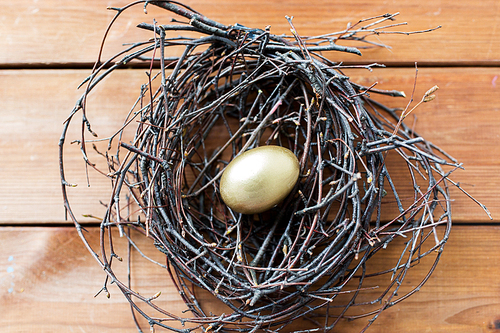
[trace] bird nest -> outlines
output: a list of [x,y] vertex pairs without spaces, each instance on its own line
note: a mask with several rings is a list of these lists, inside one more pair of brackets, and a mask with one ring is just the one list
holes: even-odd
[[[196,331],[243,332],[297,330],[297,318],[307,319],[304,330],[331,330],[342,318],[377,317],[380,312],[408,297],[425,283],[437,264],[451,228],[448,174],[461,165],[404,124],[403,119],[413,110],[408,107],[402,111],[384,106],[372,97],[377,95],[404,96],[403,92],[380,90],[352,82],[344,72],[348,67],[324,57],[325,52],[347,52],[359,54],[358,48],[337,45],[342,40],[367,41],[367,35],[380,33],[395,16],[387,15],[359,21],[342,32],[315,37],[298,36],[290,17],[291,36],[275,36],[267,29],[252,29],[240,25],[224,26],[178,3],[149,1],[150,5],[158,6],[188,19],[189,23],[165,25],[143,23],[138,26],[151,33],[151,39],[128,46],[125,50],[105,61],[98,60],[91,74],[85,81],[85,92],[66,121],[60,143],[60,162],[65,206],[85,243],[108,276],[106,281],[116,283],[131,304],[135,316],[140,313],[151,327],[185,332]],[[237,156],[257,146],[280,145],[293,152],[299,161],[300,177],[291,193],[277,206],[258,214],[242,214],[234,211],[220,199],[220,178],[227,165]],[[92,133],[86,103],[87,97],[103,79],[128,64],[147,64],[147,77],[135,105],[124,114],[123,124],[109,139],[109,150],[98,154],[105,162],[106,168],[100,171],[90,158],[88,133]],[[82,115],[82,137],[76,140],[88,167],[94,168],[111,182],[112,188],[101,225],[101,240],[97,249],[91,246],[69,202],[63,155],[68,128],[78,114]],[[130,230],[137,231],[166,256],[165,274],[170,275],[188,310],[182,317],[156,305],[157,296],[143,296],[113,272],[117,233],[129,242],[133,251],[143,252],[129,236]],[[431,253],[433,262],[421,281],[402,294],[402,281],[413,266]],[[392,159],[392,163],[408,166],[405,182],[410,184],[411,202],[401,197],[397,182],[392,179],[387,161]],[[374,272],[370,260],[395,242],[401,252],[386,270]],[[376,289],[369,279],[388,275],[387,285]],[[434,87],[425,94],[419,104],[433,100]],[[185,32],[195,37],[170,37],[172,30]],[[200,301],[198,289],[211,294],[209,302]],[[225,312],[215,313],[212,306],[220,301]],[[172,58],[168,50],[181,47],[183,52]],[[128,7],[116,9],[114,22]],[[126,141],[125,132],[131,129],[134,134]],[[375,309],[365,310],[368,304],[376,305]],[[369,289],[371,300],[362,295]],[[144,305],[156,313],[149,314]]]

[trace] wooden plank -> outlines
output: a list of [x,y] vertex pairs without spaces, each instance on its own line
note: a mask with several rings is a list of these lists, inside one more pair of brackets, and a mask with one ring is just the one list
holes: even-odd
[[[361,19],[387,13],[401,12],[395,23],[408,22],[408,26],[389,29],[393,31],[417,31],[442,26],[437,32],[408,36],[381,34],[370,40],[394,47],[390,49],[379,48],[363,51],[364,57],[335,54],[330,57],[340,61],[396,63],[411,64],[415,61],[436,64],[499,64],[500,52],[498,22],[500,3],[495,0],[485,0],[480,2],[447,0],[439,1],[426,0],[402,2],[378,0],[360,2],[344,1],[333,3],[317,0],[307,2],[295,1],[285,2],[258,0],[234,2],[230,0],[207,1],[197,0],[186,0],[185,3],[209,17],[225,24],[239,23],[247,26],[264,29],[269,24],[275,34],[290,33],[285,15],[294,16],[294,23],[300,35],[314,35],[340,31],[350,22],[354,24]],[[13,67],[36,66],[54,66],[64,64],[74,65],[80,63],[90,64],[96,60],[99,46],[106,27],[115,12],[105,10],[107,6],[120,7],[130,2],[125,0],[105,1],[94,0],[42,1],[21,0],[17,1],[1,1],[0,9],[0,65]],[[150,6],[146,16],[143,12],[141,4],[123,15],[109,35],[109,44],[105,52],[106,57],[122,49],[122,44],[150,38],[151,34],[142,32],[135,28],[138,23],[145,22],[152,23],[154,19],[163,24],[169,23],[172,16]]]
[[[1,162],[1,174],[5,181],[0,192],[2,217],[4,223],[25,223],[64,222],[64,216],[58,167],[58,140],[62,131],[62,125],[81,93],[75,89],[87,72],[81,71],[68,72],[48,70],[50,71],[2,71],[0,80],[1,102],[1,113],[4,120],[1,124],[2,136],[0,140]],[[107,189],[106,184],[92,181],[92,186],[86,196],[82,196],[78,199],[84,201],[84,205],[96,207],[96,199]],[[102,109],[103,116],[97,121],[105,126],[120,126],[116,123],[110,122],[108,111],[111,104]],[[86,187],[84,164],[75,161],[78,166],[77,177],[72,179]],[[72,133],[77,136],[78,129]],[[85,214],[78,210],[79,215]]]
[[[115,285],[110,285],[111,298],[107,298],[102,294],[94,298],[94,294],[99,291],[104,281],[105,274],[97,263],[90,255],[73,228],[0,227],[0,308],[2,312],[0,330],[7,333],[22,332],[131,332],[135,330],[128,303]],[[498,324],[500,307],[497,295],[500,284],[498,277],[499,258],[497,254],[500,250],[500,228],[495,226],[454,226],[450,239],[435,272],[421,290],[410,298],[387,310],[376,320],[368,332],[494,332]],[[155,302],[161,307],[178,314],[185,308],[165,271],[134,253],[132,261],[136,274],[132,281],[135,290],[146,296],[152,296],[160,290],[162,295]],[[372,259],[369,269],[378,270],[397,259],[399,248],[393,250],[392,243],[381,255]],[[403,289],[413,287],[426,272],[428,267],[425,261],[411,269],[403,284]],[[358,332],[367,322],[366,318],[353,321],[342,321],[334,332]],[[133,237],[146,255],[161,261],[162,256],[144,237]],[[113,268],[119,279],[126,279],[127,274],[126,263],[115,262]],[[97,243],[99,230],[91,227],[86,234],[93,245]],[[116,240],[116,253],[126,259],[127,250],[122,241]],[[387,277],[382,277],[372,283],[382,286],[387,282]],[[210,299],[206,300],[215,311],[220,308]],[[143,331],[149,331],[146,324]],[[156,332],[163,331],[156,327]]]
[[[499,180],[493,175],[500,165],[497,156],[497,145],[500,139],[497,134],[498,105],[490,103],[498,97],[496,80],[499,72],[498,68],[485,69],[469,68],[422,68],[418,70],[414,98],[418,102],[428,89],[436,85],[440,87],[436,92],[436,99],[430,103],[425,103],[418,107],[405,123],[414,127],[417,133],[446,151],[462,163],[465,170],[458,170],[451,178],[455,181],[460,182],[463,188],[490,209],[495,219],[498,219],[497,212],[499,207],[496,199],[498,192]],[[384,70],[376,70],[373,76],[358,76],[362,72],[353,70],[352,81],[370,85],[376,82],[381,89],[390,89],[397,87],[410,96],[415,82],[415,70],[403,69],[390,69],[391,77],[384,76]],[[488,221],[487,216],[479,209],[475,208],[471,201],[456,189],[452,189],[452,195],[455,201],[452,205],[456,221]],[[406,107],[407,99],[403,101],[393,98],[381,97],[378,100],[391,107]],[[405,179],[407,173],[398,174],[402,169],[394,170],[400,180]]]
[[[65,222],[58,168],[58,152],[57,143],[62,130],[62,125],[80,94],[75,88],[88,72],[76,70],[59,71],[51,70],[31,71],[5,70],[0,72],[0,110],[3,120],[0,124],[0,156],[0,176],[2,180],[0,195],[0,224]],[[499,68],[447,68],[441,69],[422,68],[419,73],[415,99],[419,99],[426,90],[436,84],[441,87],[434,101],[423,105],[415,111],[417,131],[433,143],[437,144],[464,163],[465,171],[457,171],[452,178],[462,183],[462,187],[487,206],[497,222],[500,217],[500,205],[497,199],[500,177],[498,173],[500,149],[498,131],[500,119],[497,115],[500,96],[495,79],[500,72]],[[140,85],[145,82],[146,76],[142,70],[125,70],[114,74],[88,99],[89,117],[95,131],[104,139],[120,127],[124,116],[139,94]],[[78,146],[68,144],[65,153],[68,181],[79,184],[76,189],[69,189],[75,214],[80,217],[84,214],[102,216],[104,209],[98,201],[108,202],[110,197],[110,184],[94,172],[89,171],[89,188],[84,164]],[[368,86],[378,81],[380,88],[397,88],[411,93],[414,80],[414,69],[380,69],[371,74],[367,71],[352,71],[353,79]],[[480,222],[489,221],[485,213],[462,193],[454,189],[452,194],[455,201],[453,205],[454,222]],[[67,138],[68,142],[81,138],[81,126],[77,118]],[[395,99],[381,98],[387,105],[404,107],[409,99]],[[404,183],[407,170],[396,165],[393,177]],[[413,124],[414,120],[411,116],[408,123]]]

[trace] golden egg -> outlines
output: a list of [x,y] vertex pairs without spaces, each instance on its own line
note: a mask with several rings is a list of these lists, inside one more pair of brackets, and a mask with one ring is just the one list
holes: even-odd
[[283,200],[290,192],[293,188],[299,176],[299,163],[297,157],[288,149],[278,146],[262,146],[247,151],[238,156],[229,163],[225,169],[221,178],[220,185],[220,192],[224,203],[236,212],[247,214],[251,214],[263,212],[273,207]]

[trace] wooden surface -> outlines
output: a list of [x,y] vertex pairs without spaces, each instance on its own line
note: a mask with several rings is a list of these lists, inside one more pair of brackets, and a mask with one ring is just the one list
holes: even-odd
[[[269,24],[275,34],[289,31],[284,15],[292,15],[299,34],[310,35],[342,30],[348,22],[388,12],[400,12],[396,22],[409,22],[401,30],[410,31],[443,26],[432,33],[416,35],[380,35],[374,39],[393,47],[362,50],[363,57],[335,54],[328,57],[353,63],[385,63],[390,67],[372,72],[355,70],[349,72],[353,80],[368,85],[377,81],[379,88],[404,90],[410,96],[415,78],[414,62],[419,64],[416,99],[435,84],[440,87],[435,100],[418,108],[410,120],[421,135],[444,149],[464,164],[465,170],[458,171],[452,178],[490,209],[494,220],[489,220],[479,207],[457,190],[452,191],[454,228],[440,264],[428,283],[414,296],[383,313],[367,332],[500,332],[500,271],[499,267],[500,207],[498,200],[500,181],[500,26],[500,2],[492,0],[478,2],[445,0],[395,1],[307,1],[261,1],[200,0],[185,2],[211,18],[229,24],[237,22],[248,26],[262,28]],[[67,1],[41,0],[3,1],[0,5],[0,176],[0,332],[136,332],[127,302],[117,289],[112,289],[110,300],[103,296],[93,297],[104,281],[104,273],[89,254],[64,216],[58,171],[57,146],[63,123],[81,92],[75,88],[89,73],[106,26],[113,15],[105,7],[125,5],[124,1]],[[126,69],[112,75],[89,101],[90,115],[95,130],[103,137],[120,124],[120,114],[129,108],[146,78],[143,69]],[[68,181],[80,184],[71,197],[77,215],[103,213],[98,200],[108,198],[109,185],[91,174],[88,188],[83,163],[77,149],[67,151]],[[123,17],[110,33],[105,55],[113,54],[125,43],[143,39],[145,35],[134,27],[141,22],[168,22],[170,15],[151,8],[146,16],[139,5]],[[158,302],[173,311],[182,311],[183,306],[168,278],[157,269],[145,267],[136,282],[145,294],[163,293]],[[335,332],[358,332],[366,323],[366,319],[342,323]],[[391,106],[405,106],[409,99],[382,99]],[[89,235],[95,242],[98,232],[97,227],[89,226]],[[417,276],[425,271],[417,266],[413,273]],[[404,282],[410,285],[416,281],[411,276]],[[404,178],[402,169],[395,177]],[[77,136],[76,128],[70,135]]]
[[[123,301],[123,296],[116,286],[110,286],[110,299],[103,296],[93,297],[104,282],[104,274],[80,244],[80,240],[72,228],[64,227],[51,228],[43,227],[5,227],[0,230],[0,283],[2,311],[0,331],[5,332],[136,332],[127,303]],[[500,244],[500,227],[456,226],[438,267],[431,279],[418,293],[396,306],[388,309],[373,325],[368,332],[459,332],[468,333],[495,332],[496,321],[500,320],[500,304],[498,297],[500,282],[498,275]],[[163,292],[155,303],[179,314],[185,308],[182,301],[164,276],[164,272],[153,265],[143,266],[133,282],[135,287],[144,295],[152,296],[158,292]],[[335,332],[358,332],[366,323],[366,318],[350,322],[342,321]],[[403,288],[413,286],[425,272],[426,265],[422,264],[415,267],[405,280]],[[115,267],[117,277],[122,278],[126,275],[125,262]],[[96,243],[99,237],[97,230],[92,229],[89,234],[90,241]],[[116,248],[118,254],[124,256],[126,249],[123,245]],[[137,238],[138,245],[145,245],[144,238]],[[155,256],[156,251],[151,248],[146,254]],[[398,253],[389,253],[383,257],[392,257]],[[384,258],[379,258],[378,264],[383,265]]]
[[[394,0],[358,1],[343,0],[334,2],[315,0],[309,2],[310,6],[299,0],[283,1],[249,0],[245,1],[220,0],[214,1],[190,0],[184,2],[207,16],[224,24],[240,23],[246,26],[261,28],[271,24],[271,31],[277,34],[289,33],[289,27],[284,15],[294,16],[294,24],[301,35],[314,35],[343,30],[348,22],[355,23],[360,19],[382,14],[400,12],[397,22],[409,22],[400,30],[415,31],[443,26],[432,34],[415,35],[410,38],[393,35],[380,35],[376,40],[392,46],[391,50],[379,49],[363,52],[365,57],[341,56],[345,59],[361,62],[381,61],[385,63],[412,63],[416,61],[432,64],[486,64],[499,65],[498,20],[500,13],[500,3],[495,0],[484,0],[479,2],[446,0],[398,1]],[[91,0],[67,0],[63,2],[55,0],[38,1],[22,0],[18,1],[1,1],[0,6],[0,27],[2,34],[0,41],[0,63],[5,66],[48,65],[94,62],[105,27],[114,14],[105,10],[107,6],[119,7],[129,2],[122,0],[111,1]],[[130,14],[126,14],[109,36],[111,44],[108,55],[120,50],[122,42],[137,41],[144,33],[134,28],[140,22],[152,22],[154,17],[159,22],[167,22],[171,16],[151,7],[146,16],[138,5]]]

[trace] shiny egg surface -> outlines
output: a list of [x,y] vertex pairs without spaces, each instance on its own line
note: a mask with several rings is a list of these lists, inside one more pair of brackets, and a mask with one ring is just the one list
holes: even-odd
[[260,213],[270,209],[282,201],[290,192],[296,183],[299,176],[299,163],[297,157],[288,149],[278,146],[263,146],[246,151],[232,160],[225,169],[220,180],[220,192],[223,200],[226,205],[236,212],[247,214],[251,214]]

